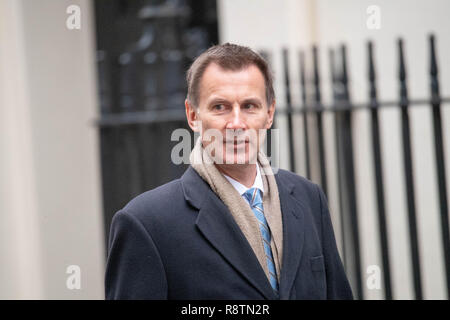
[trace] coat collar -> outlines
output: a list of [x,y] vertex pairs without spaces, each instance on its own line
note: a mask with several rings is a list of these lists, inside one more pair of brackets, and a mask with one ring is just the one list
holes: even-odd
[[[268,299],[277,299],[266,276],[246,238],[234,220],[229,210],[193,168],[190,165],[181,178],[183,192],[187,202],[199,211],[196,223],[199,230],[211,244],[223,255],[225,259],[237,269],[240,274]],[[283,224],[283,250],[282,267],[280,279],[280,299],[288,299],[300,260],[304,241],[303,218],[304,206],[293,197],[295,185],[277,173],[275,177],[279,193]]]

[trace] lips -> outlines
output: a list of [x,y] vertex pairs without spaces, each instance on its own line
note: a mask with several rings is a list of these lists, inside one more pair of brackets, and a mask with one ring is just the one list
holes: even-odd
[[247,143],[249,142],[249,138],[245,138],[241,139],[229,140],[224,140],[224,143],[232,143],[236,144],[237,143],[241,143],[245,142]]
[[241,148],[245,147],[250,143],[247,141],[230,141],[225,144],[225,146],[227,146],[235,148]]

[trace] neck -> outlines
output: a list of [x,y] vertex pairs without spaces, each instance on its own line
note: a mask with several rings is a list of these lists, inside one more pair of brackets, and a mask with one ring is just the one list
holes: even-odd
[[219,165],[215,164],[216,168],[222,173],[230,177],[244,185],[248,188],[252,186],[255,180],[257,173],[256,164],[223,164]]

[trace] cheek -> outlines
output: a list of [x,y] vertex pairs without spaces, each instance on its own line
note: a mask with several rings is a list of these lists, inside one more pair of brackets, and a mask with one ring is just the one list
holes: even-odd
[[[203,119],[202,120],[202,131],[201,133],[203,137],[204,145],[208,145],[211,143],[215,142],[217,143],[222,140],[224,134],[223,130],[224,126],[222,121],[219,119],[215,119],[205,118]],[[218,137],[218,141],[216,141],[217,139]]]
[[202,126],[203,130],[214,129],[221,131],[225,128],[226,124],[224,120],[223,122],[223,119],[203,119],[202,124]]
[[269,117],[267,116],[262,116],[255,119],[249,123],[249,126],[254,129],[258,130],[259,129],[266,129],[269,123]]

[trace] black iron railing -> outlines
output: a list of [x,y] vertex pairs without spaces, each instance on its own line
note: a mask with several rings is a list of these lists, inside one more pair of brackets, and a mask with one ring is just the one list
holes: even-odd
[[[292,116],[297,113],[303,117],[304,160],[307,179],[311,177],[311,168],[312,150],[309,144],[309,135],[314,132],[318,138],[317,154],[321,185],[325,193],[328,193],[325,146],[323,121],[324,113],[332,113],[335,121],[335,137],[339,208],[341,213],[341,221],[343,241],[343,254],[345,258],[347,271],[350,276],[358,298],[363,299],[363,273],[361,267],[361,251],[356,200],[358,195],[355,185],[352,122],[352,116],[355,111],[365,109],[370,110],[371,137],[378,217],[380,247],[382,259],[382,272],[386,299],[393,299],[389,245],[384,192],[383,169],[378,110],[387,107],[399,108],[401,113],[402,150],[407,201],[410,252],[415,298],[423,299],[421,262],[418,237],[413,170],[413,156],[411,150],[411,132],[409,116],[410,107],[422,105],[430,105],[433,115],[434,144],[439,195],[440,219],[447,288],[447,293],[450,297],[450,247],[446,171],[445,167],[441,105],[450,102],[449,98],[440,97],[437,59],[435,47],[435,38],[432,34],[429,39],[430,70],[429,74],[430,84],[430,98],[411,100],[408,95],[407,78],[407,69],[404,56],[403,39],[398,39],[398,65],[399,99],[395,101],[379,101],[377,92],[376,73],[373,42],[368,41],[367,46],[368,65],[367,69],[369,88],[368,103],[352,104],[349,89],[346,54],[346,46],[342,45],[338,50],[329,50],[333,101],[329,106],[322,103],[318,55],[317,46],[312,48],[312,63],[310,77],[306,77],[305,52],[299,54],[301,98],[302,106],[293,107],[291,100],[291,82],[289,78],[289,64],[287,50],[283,50],[284,79],[286,90],[286,107],[277,111],[286,115],[288,123],[289,150],[290,156],[290,170],[296,171],[293,138],[297,134],[292,125]],[[315,125],[311,127],[307,120],[309,116],[315,117]],[[307,91],[312,88],[313,95],[308,100]]]

